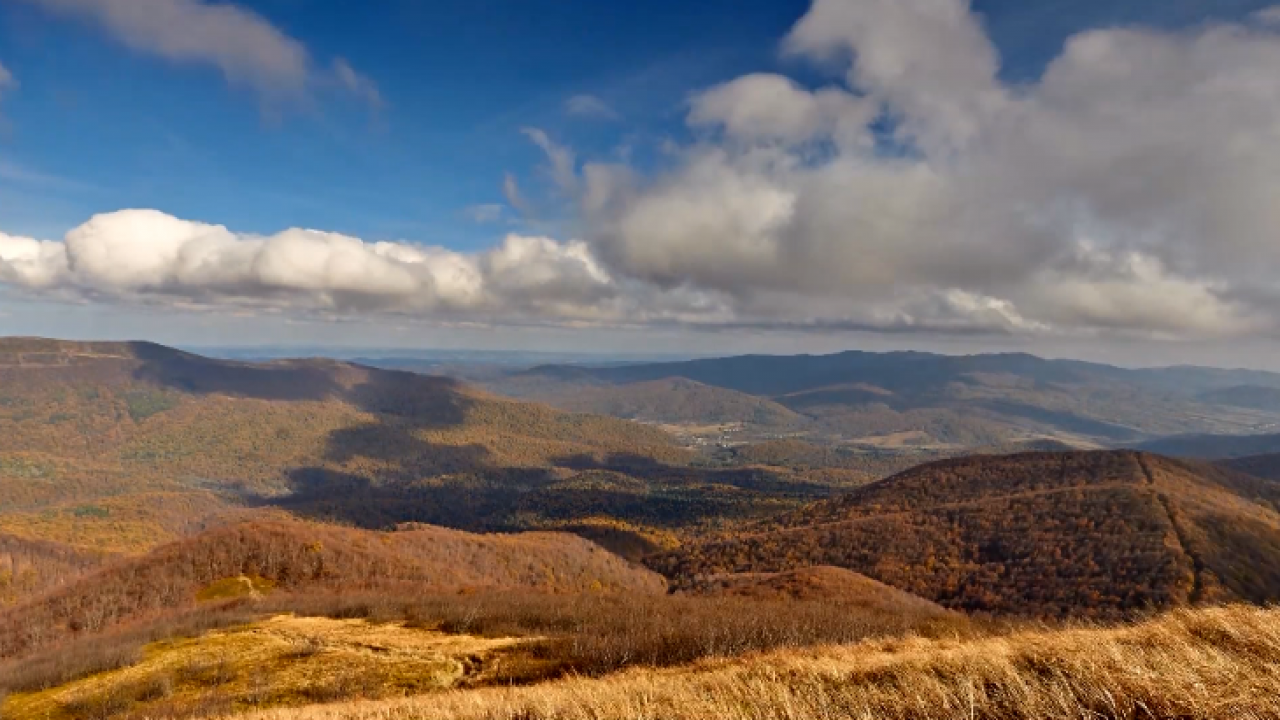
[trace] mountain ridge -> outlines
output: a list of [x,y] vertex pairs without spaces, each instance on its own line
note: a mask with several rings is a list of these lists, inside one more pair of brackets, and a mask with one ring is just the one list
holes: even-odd
[[746,572],[783,572],[813,565],[841,566],[954,609],[985,613],[1107,617],[1155,607],[1235,599],[1262,602],[1280,599],[1280,484],[1206,464],[1188,463],[1130,450],[957,458],[928,464],[763,523],[749,533],[682,548],[648,560],[679,589],[694,589],[708,577]]
[[[1024,353],[953,356],[915,352],[879,353],[848,351],[826,355],[748,355],[674,362],[601,366],[542,366],[489,379],[484,384],[495,392],[570,404],[578,398],[592,398],[591,409],[618,414],[635,387],[676,378],[774,403],[804,418],[807,432],[838,442],[913,432],[923,433],[927,444],[969,447],[1045,437],[1070,442],[1090,442],[1103,446],[1131,445],[1158,437],[1195,433],[1246,434],[1280,423],[1280,410],[1209,401],[1245,381],[1280,388],[1280,374],[1192,367],[1135,369],[1071,360],[1048,360]],[[691,411],[697,403],[659,405],[651,414],[694,423],[716,419],[712,402],[701,415]],[[761,432],[781,432],[787,423],[758,422]]]

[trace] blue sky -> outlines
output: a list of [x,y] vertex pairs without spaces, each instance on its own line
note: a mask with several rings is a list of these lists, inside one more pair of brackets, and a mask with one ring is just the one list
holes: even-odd
[[[507,0],[370,0],[356,4],[310,0],[237,0],[234,5],[305,49],[310,68],[305,90],[277,92],[225,74],[213,61],[167,56],[102,19],[114,0],[7,0],[0,5],[0,64],[15,81],[0,87],[0,232],[56,241],[95,214],[142,207],[256,236],[294,228],[320,229],[363,239],[438,246],[462,253],[483,253],[511,233],[568,240],[584,236],[606,269],[621,275],[615,253],[586,236],[597,231],[551,174],[551,163],[525,130],[535,128],[574,154],[574,171],[591,162],[622,164],[659,185],[707,135],[688,121],[691,98],[710,87],[752,73],[778,73],[809,89],[841,84],[845,67],[780,52],[781,42],[811,8],[808,0],[651,0],[645,3]],[[1011,93],[1036,82],[1070,37],[1087,30],[1135,26],[1152,33],[1195,33],[1211,22],[1241,23],[1273,3],[1262,0],[975,0],[971,11],[1001,58],[999,80]],[[186,313],[157,300],[120,302],[16,292],[0,300],[0,330],[69,334],[150,332],[161,340],[199,341]],[[242,334],[253,343],[295,333],[297,342],[340,342],[349,332],[311,316],[280,319],[276,307],[264,317],[243,309],[230,316],[223,307],[200,312],[211,342]],[[615,319],[593,337],[644,347],[648,337],[671,336],[666,345],[718,347],[724,339],[692,339],[667,317],[639,334],[649,320]],[[493,344],[494,323],[468,318],[484,329],[415,325],[406,344]],[[735,287],[701,284],[695,272],[675,280],[628,266],[628,277],[666,291],[674,286],[732,297],[735,323],[749,304]],[[565,342],[563,326],[541,332],[522,321],[504,344],[597,343],[589,334]],[[379,321],[360,342],[390,344],[400,336],[406,317]],[[924,339],[908,334],[879,335],[876,344],[950,345],[945,329]],[[793,346],[758,329],[735,334],[734,347]],[[801,334],[815,348],[864,343],[863,336]],[[333,70],[338,61],[358,72],[362,90],[344,86]],[[518,209],[503,188],[509,173],[528,204]],[[201,6],[203,0],[146,0],[160,5]],[[1180,260],[1161,256],[1162,269],[1180,268]],[[987,289],[957,285],[965,293],[986,297]],[[1024,343],[1001,332],[995,345]],[[743,324],[759,329],[768,323],[754,317]],[[806,307],[802,325],[818,318]]]
[[[266,233],[292,226],[323,228],[371,238],[404,239],[470,248],[488,243],[497,231],[469,220],[467,206],[504,202],[501,185],[507,171],[537,191],[539,153],[518,130],[537,126],[583,153],[607,156],[625,145],[644,155],[667,136],[682,133],[682,106],[688,93],[742,73],[797,68],[777,56],[777,42],[808,7],[806,0],[654,0],[646,3],[504,0],[372,0],[360,3],[248,0],[240,2],[305,44],[317,58],[344,57],[376,82],[388,105],[376,114],[344,97],[320,95],[311,106],[268,108],[249,90],[230,86],[215,68],[170,62],[129,49],[91,24],[54,15],[21,1],[0,6],[0,59],[21,80],[21,90],[6,96],[2,105],[7,127],[0,145],[4,166],[0,228],[38,236],[57,236],[96,213],[128,207],[155,207],[185,218],[210,220],[241,230]],[[1034,77],[1058,53],[1065,37],[1085,27],[1135,23],[1185,27],[1212,18],[1238,18],[1269,4],[1264,0],[990,0],[976,3],[1004,56],[1003,72],[1010,78]],[[619,120],[571,116],[564,104],[582,93],[598,97],[617,111]],[[806,70],[811,82],[823,81],[819,73]]]
[[[410,0],[373,0],[354,12],[348,3],[263,0],[242,3],[305,44],[317,58],[344,57],[376,82],[387,106],[375,114],[349,98],[322,94],[308,107],[265,108],[253,92],[230,86],[215,68],[171,63],[127,49],[92,25],[54,16],[39,7],[7,3],[0,10],[0,40],[5,63],[23,84],[3,105],[9,125],[3,155],[38,181],[5,180],[24,200],[0,208],[0,224],[31,234],[61,233],[96,212],[136,206],[161,208],[181,217],[215,220],[243,231],[268,232],[295,225],[338,230],[366,237],[399,238],[465,246],[495,232],[465,219],[464,207],[502,201],[503,173],[511,171],[532,186],[539,152],[518,131],[524,126],[537,126],[588,151],[606,154],[629,142],[651,143],[676,128],[685,92],[743,71],[776,66],[772,45],[806,7],[798,2],[716,2],[635,4],[587,2],[414,2]],[[564,103],[580,93],[598,96],[623,116],[618,121],[568,115]]]

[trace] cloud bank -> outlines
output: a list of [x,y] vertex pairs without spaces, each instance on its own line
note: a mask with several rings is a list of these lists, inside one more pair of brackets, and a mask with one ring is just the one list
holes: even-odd
[[[1072,37],[1038,81],[1012,86],[1000,80],[1000,57],[966,0],[817,0],[781,44],[783,54],[835,74],[826,86],[807,87],[779,74],[751,74],[696,92],[688,104],[689,141],[671,148],[663,168],[645,171],[620,162],[586,162],[538,128],[523,132],[546,153],[545,179],[574,209],[579,240],[510,235],[489,251],[470,254],[400,243],[377,243],[304,229],[259,238],[143,210],[98,216],[57,242],[0,235],[0,282],[24,290],[127,302],[177,301],[213,307],[232,305],[332,314],[389,313],[486,323],[638,324],[667,323],[706,327],[845,329],[902,332],[1125,335],[1195,338],[1274,334],[1280,326],[1280,55],[1280,7],[1237,23],[1216,23],[1176,32],[1132,28],[1092,30]],[[529,203],[510,175],[503,188],[511,206],[527,214]],[[112,0],[38,0],[47,4],[110,5]]]
[[688,285],[729,295],[736,312],[764,319],[924,327],[980,327],[1017,332],[1121,332],[1208,336],[1275,331],[1280,237],[1280,91],[1280,32],[1264,13],[1249,22],[1215,24],[1180,32],[1128,29],[1095,30],[1072,37],[1038,82],[1012,87],[999,80],[999,55],[964,0],[818,0],[782,43],[786,54],[841,73],[833,86],[809,90],[778,75],[747,75],[693,96],[688,121],[700,139],[681,149],[671,169],[649,177],[617,164],[588,165],[583,172],[585,233],[608,268],[662,286]]
[[679,297],[656,297],[613,277],[595,260],[585,242],[562,243],[543,237],[508,235],[500,245],[482,253],[464,254],[442,248],[390,242],[371,243],[342,234],[294,228],[269,236],[237,234],[222,226],[184,220],[153,210],[125,210],[96,216],[57,242],[0,234],[0,283],[32,291],[77,298],[127,303],[170,303],[190,307],[235,307],[336,316],[360,314],[428,315],[439,320],[506,322],[510,323],[677,321],[693,307]]
[[317,87],[335,86],[345,90],[376,108],[382,104],[381,96],[373,82],[356,72],[346,60],[337,57],[327,71],[315,66],[306,47],[254,12],[229,3],[216,3],[203,0],[25,0],[55,13],[84,19],[99,25],[115,39],[134,50],[176,62],[210,65],[221,71],[230,84],[251,88],[267,101],[300,100]]

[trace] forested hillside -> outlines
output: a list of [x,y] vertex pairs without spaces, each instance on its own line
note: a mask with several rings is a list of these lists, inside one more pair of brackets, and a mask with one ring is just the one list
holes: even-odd
[[804,418],[790,409],[770,400],[681,378],[671,378],[640,382],[619,386],[608,385],[579,388],[554,385],[527,391],[522,397],[547,403],[566,410],[594,413],[652,422],[677,423],[746,423],[783,428],[804,423]]
[[0,613],[0,658],[20,655],[57,642],[70,634],[93,633],[159,612],[173,612],[205,602],[271,592],[356,593],[379,589],[434,593],[499,589],[565,593],[616,592],[660,594],[666,589],[662,578],[573,535],[550,533],[487,536],[426,526],[391,533],[356,530],[309,522],[270,520],[233,524],[165,545],[144,556],[114,562],[73,582]]
[[[147,343],[82,343],[20,338],[0,342],[0,533],[58,544],[66,552],[135,553],[210,527],[280,510],[299,516],[379,529],[414,521],[482,532],[565,528],[634,555],[676,543],[677,538],[774,514],[830,494],[846,478],[811,478],[790,468],[738,463],[731,467],[690,465],[695,456],[662,429],[605,416],[573,413],[496,397],[452,379],[377,369],[329,360],[295,360],[255,363],[214,360]],[[53,579],[27,579],[23,585],[46,587]],[[56,562],[36,575],[61,576]]]
[[649,560],[680,589],[699,589],[727,574],[787,571],[806,566],[829,565],[847,568],[952,608],[982,613],[1048,616],[1113,616],[1146,608],[1235,599],[1266,603],[1280,598],[1280,485],[1229,470],[1124,451],[961,458],[927,465],[786,515],[741,537],[691,545]]

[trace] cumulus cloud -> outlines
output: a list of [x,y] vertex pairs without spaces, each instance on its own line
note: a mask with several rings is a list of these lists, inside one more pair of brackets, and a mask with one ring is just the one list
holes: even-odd
[[154,210],[123,210],[94,217],[55,242],[0,234],[0,283],[31,292],[119,302],[164,303],[212,307],[244,306],[326,315],[381,313],[500,323],[555,322],[619,323],[668,320],[705,314],[706,299],[694,293],[657,299],[656,292],[628,286],[604,269],[584,242],[560,242],[549,238],[509,235],[488,251],[470,254],[406,243],[370,242],[341,234],[294,228],[267,236],[236,233],[222,226],[180,219]]
[[621,117],[616,110],[602,99],[593,95],[581,94],[570,97],[565,104],[565,111],[570,115],[581,117],[608,120],[617,120]]
[[742,77],[697,94],[692,98],[689,124],[698,127],[720,128],[731,138],[749,142],[774,140],[786,143],[805,142],[817,137],[833,137],[845,145],[870,142],[867,126],[880,112],[875,102],[854,96],[841,88],[830,88],[813,92],[804,89],[788,78],[771,74],[754,74]]
[[250,10],[228,3],[215,3],[202,0],[26,0],[56,13],[86,19],[99,25],[117,40],[136,51],[179,62],[209,65],[218,68],[230,83],[249,87],[264,97],[274,100],[303,97],[316,85],[335,83],[374,105],[381,103],[381,98],[372,82],[355,72],[344,59],[335,60],[330,74],[316,69],[305,46]]
[[999,56],[965,0],[818,0],[783,42],[786,54],[840,70],[844,87],[810,90],[777,75],[748,75],[699,93],[691,101],[689,125],[711,133],[676,151],[673,168],[648,177],[622,166],[587,164],[581,201],[588,238],[611,270],[663,286],[689,285],[729,295],[737,313],[765,318],[778,306],[797,324],[865,320],[888,327],[982,326],[1009,332],[1127,332],[1173,335],[1210,335],[1276,331],[1276,310],[1250,298],[1275,297],[1280,260],[1280,203],[1280,85],[1280,34],[1260,23],[1217,23],[1175,33],[1131,28],[1088,31],[1073,37],[1037,82],[1013,87],[999,81]]

